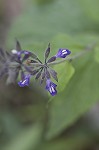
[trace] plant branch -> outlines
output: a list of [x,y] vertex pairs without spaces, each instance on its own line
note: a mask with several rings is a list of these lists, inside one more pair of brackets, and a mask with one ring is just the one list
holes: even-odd
[[82,56],[86,53],[92,51],[90,50],[94,50],[93,49],[96,45],[97,42],[95,42],[90,46],[88,45],[84,50],[71,57],[67,57],[64,59],[57,61],[49,63],[47,64],[50,66],[54,65],[59,64],[67,60],[67,61],[71,61]]

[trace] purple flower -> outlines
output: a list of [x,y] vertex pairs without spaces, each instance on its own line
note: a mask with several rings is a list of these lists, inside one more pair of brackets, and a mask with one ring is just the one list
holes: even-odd
[[26,75],[25,75],[23,80],[19,81],[18,84],[20,87],[28,86],[30,82],[30,74]]
[[56,89],[57,85],[53,83],[50,79],[47,79],[46,82],[46,90],[48,90],[51,95],[54,96],[57,94],[57,90]]
[[67,49],[60,48],[57,53],[56,55],[56,59],[57,57],[61,58],[64,58],[71,53],[71,51]]

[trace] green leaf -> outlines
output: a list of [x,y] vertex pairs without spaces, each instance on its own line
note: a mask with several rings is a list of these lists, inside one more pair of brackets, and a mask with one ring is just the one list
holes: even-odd
[[[91,132],[90,133],[88,129],[90,128],[86,127],[86,124],[81,126],[80,124],[80,126],[76,124],[76,126],[72,126],[71,130],[69,130],[70,132],[67,131],[66,133],[66,130],[64,134],[65,136],[58,137],[57,139],[54,139],[43,144],[42,148],[40,149],[43,150],[67,150],[65,149],[72,150],[77,150],[75,149],[79,150],[84,149],[89,146],[90,146],[92,142],[92,138],[93,134]],[[89,132],[86,132],[87,131]]]
[[86,53],[82,58],[76,59],[77,60],[73,61],[73,65],[75,66],[76,71],[74,75],[70,81],[68,85],[64,90],[64,91],[52,99],[51,104],[52,106],[50,110],[50,115],[49,130],[47,134],[47,138],[51,138],[56,136],[62,132],[65,129],[72,124],[81,116],[93,106],[99,99],[99,82],[98,84],[99,78],[99,64],[95,62],[94,61],[93,57],[94,53],[92,52],[88,52],[90,53]]
[[94,55],[95,61],[99,63],[99,44],[97,44],[97,46],[95,48],[95,54]]
[[[99,24],[99,18],[97,14],[99,14],[99,6],[98,8],[99,4],[99,1],[97,0],[92,1],[94,0],[86,0],[88,1],[84,0],[82,1],[80,2],[82,3],[80,3],[82,7],[86,14],[86,16],[87,16],[91,19],[92,19],[93,22],[98,22]],[[93,12],[93,10],[94,10],[94,11]]]
[[66,48],[70,50],[72,55],[73,53],[78,52],[85,48],[85,43],[83,43],[80,41],[77,40],[80,38],[77,37],[73,38],[70,36],[66,34],[59,34],[57,35],[53,38],[51,43],[52,47],[51,50],[52,48],[51,54],[52,52],[55,56],[55,52],[56,54],[59,48]]
[[[18,17],[17,18],[13,24],[11,29],[9,33],[9,37],[11,38],[8,38],[10,46],[11,45],[12,45],[13,40],[15,37],[19,39],[24,45],[25,46],[33,44],[35,42],[41,42],[43,41],[49,43],[51,38],[59,33],[76,33],[77,35],[77,31],[82,31],[85,27],[87,20],[87,18],[85,21],[85,16],[84,14],[80,8],[81,7],[78,2],[78,0],[73,1],[73,0],[70,1],[66,0],[61,0],[63,1],[58,0],[54,2],[49,4],[50,3],[46,3],[46,5],[39,5],[39,6],[29,0],[26,5],[27,6],[24,10],[22,14]],[[60,9],[60,5],[62,7],[61,11],[56,11]],[[72,7],[72,11],[70,11],[71,9]]]
[[58,87],[57,86],[58,93],[64,90],[64,89],[73,75],[75,71],[74,67],[68,62],[63,62],[65,63],[61,63],[54,66],[54,70],[57,72],[58,76],[58,85],[57,83]]
[[6,146],[4,149],[5,150],[28,150],[32,148],[33,150],[37,147],[40,142],[41,138],[42,128],[41,126],[36,124],[36,125],[25,129],[21,131],[21,133],[16,136],[18,137],[16,137],[7,145]]

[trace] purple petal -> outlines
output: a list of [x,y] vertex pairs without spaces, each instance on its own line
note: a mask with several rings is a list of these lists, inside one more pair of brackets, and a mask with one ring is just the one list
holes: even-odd
[[57,54],[56,53],[56,57],[63,58],[64,58],[71,53],[71,51],[67,49],[60,48]]
[[26,74],[24,80],[19,81],[18,84],[20,87],[28,86],[30,82],[30,74],[27,75]]
[[57,94],[56,86],[58,86],[49,79],[46,81],[46,90],[48,90],[51,95],[54,96]]

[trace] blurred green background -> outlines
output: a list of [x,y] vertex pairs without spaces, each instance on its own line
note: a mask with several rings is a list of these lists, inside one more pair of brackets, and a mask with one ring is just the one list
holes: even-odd
[[11,85],[7,86],[2,78],[0,84],[0,150],[99,150],[99,102],[98,104],[99,96],[99,14],[99,0],[0,0],[0,46],[7,50],[15,49],[15,37],[19,40],[23,49],[29,50],[34,52],[43,60],[45,50],[49,42],[51,43],[51,55],[55,55],[59,48],[67,48],[71,50],[73,56],[82,51],[91,49],[82,56],[73,60],[71,63],[65,62],[54,66],[54,68],[58,73],[59,82],[58,83],[58,94],[54,98],[46,94],[39,86],[35,87],[35,84],[31,83],[31,87],[29,88],[20,89],[17,85]]

